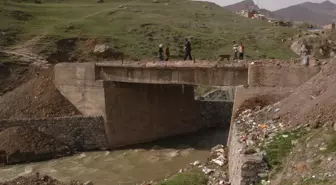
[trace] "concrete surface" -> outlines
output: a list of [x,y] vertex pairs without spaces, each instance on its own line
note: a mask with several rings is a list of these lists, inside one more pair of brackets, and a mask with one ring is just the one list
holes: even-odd
[[95,76],[94,63],[83,63],[79,64],[73,63],[60,63],[54,66],[54,71],[55,75],[54,80],[55,85],[62,95],[68,99],[84,116],[105,116],[105,97],[103,84],[103,80],[95,80]]
[[249,65],[248,76],[248,82],[249,86],[266,87],[297,87],[302,84],[309,80],[309,79],[315,75],[320,71],[320,67],[316,66],[317,67],[308,67],[300,65],[279,65],[275,64],[269,65],[261,65],[263,64],[255,65]]
[[96,65],[97,79],[95,80],[100,80],[124,82],[135,83],[166,84],[187,84],[200,85],[223,86],[234,86],[247,84],[248,70],[247,66],[212,66],[214,65],[204,66],[195,64],[194,66],[178,65],[151,65],[147,64],[141,65],[134,64],[124,65],[117,65],[113,63],[97,63]]
[[194,99],[194,91],[192,86],[170,85],[140,84],[135,84],[115,82],[105,87],[106,113],[106,130],[110,148],[151,141],[160,138],[197,131],[201,128],[201,123],[199,120],[199,116],[196,102]]

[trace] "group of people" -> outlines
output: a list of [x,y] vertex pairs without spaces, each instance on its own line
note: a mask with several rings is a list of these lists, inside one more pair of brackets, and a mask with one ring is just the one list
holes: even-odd
[[[163,48],[163,44],[160,44],[159,47],[159,54],[158,56],[160,61],[168,61],[170,57],[170,52],[168,44],[165,48],[165,51]],[[192,60],[191,49],[191,45],[188,39],[186,39],[185,48],[185,55],[184,60],[187,60],[187,58],[190,60]]]
[[[234,44],[233,49],[234,53],[234,57],[233,59],[235,60],[240,59],[238,60],[243,60],[244,58],[244,47],[242,43],[242,41],[239,46],[237,45],[236,41],[233,41]],[[163,44],[160,44],[159,47],[159,54],[158,56],[160,61],[168,61],[170,57],[170,55],[169,46],[167,45],[164,51]],[[185,51],[185,55],[184,60],[188,60],[186,59],[192,60],[191,50],[191,45],[188,39],[186,39],[185,42],[185,48],[184,46]]]
[[234,53],[234,57],[233,59],[235,60],[240,59],[238,60],[243,60],[244,58],[244,47],[242,41],[239,46],[237,45],[236,41],[233,41],[234,44],[233,49]]

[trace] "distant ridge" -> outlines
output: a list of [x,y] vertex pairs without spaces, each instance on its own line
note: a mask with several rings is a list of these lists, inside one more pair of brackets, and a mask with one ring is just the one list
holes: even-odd
[[286,19],[309,22],[318,25],[324,25],[329,24],[336,21],[336,4],[333,3],[327,0],[321,3],[315,3],[307,2],[281,9],[280,10],[274,11],[274,15],[282,17]]
[[265,15],[269,17],[274,17],[273,13],[270,11],[266,9],[262,9],[257,5],[255,4],[253,0],[246,0],[230,5],[223,7],[233,12],[239,12],[243,10],[259,10],[260,13]]

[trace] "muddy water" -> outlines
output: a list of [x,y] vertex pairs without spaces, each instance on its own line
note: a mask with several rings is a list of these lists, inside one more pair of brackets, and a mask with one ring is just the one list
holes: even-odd
[[160,180],[170,176],[175,173],[180,169],[186,167],[188,164],[197,160],[204,161],[208,157],[210,149],[217,144],[226,144],[228,133],[228,129],[213,129],[211,130],[205,130],[194,134],[171,138],[166,139],[158,142],[136,146],[132,148],[124,149],[108,152],[97,152],[83,153],[70,157],[63,158],[45,162],[10,166],[0,168],[0,181],[9,180],[21,175],[28,175],[37,172],[49,175],[62,181],[67,181],[74,180],[85,181],[92,180],[95,185],[103,185],[118,184],[123,185],[139,183],[143,181],[156,180]]

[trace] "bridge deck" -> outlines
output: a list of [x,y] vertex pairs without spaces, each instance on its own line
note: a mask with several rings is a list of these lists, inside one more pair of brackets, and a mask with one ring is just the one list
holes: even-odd
[[221,86],[234,86],[247,84],[248,74],[248,66],[246,62],[242,63],[208,62],[210,61],[199,61],[195,63],[192,61],[170,61],[166,62],[111,62],[95,63],[96,79],[99,80],[133,83],[167,84],[183,84],[198,85]]
[[248,66],[248,62],[246,61],[239,62],[229,61],[224,61],[220,62],[214,61],[198,61],[194,62],[192,61],[166,61],[162,62],[154,61],[147,62],[141,61],[136,62],[134,61],[123,61],[125,62],[117,61],[107,61],[105,62],[99,62],[95,64],[98,67],[117,67],[126,68],[124,67],[131,68],[208,68],[229,67],[238,67],[247,68]]

